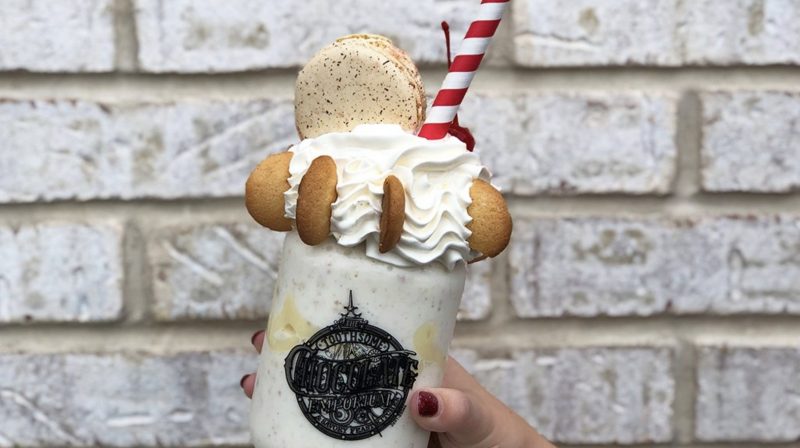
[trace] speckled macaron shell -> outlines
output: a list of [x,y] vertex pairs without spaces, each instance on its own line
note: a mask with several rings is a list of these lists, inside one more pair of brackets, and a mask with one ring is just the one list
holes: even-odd
[[382,36],[361,34],[343,37],[319,52],[300,72],[297,79],[295,93],[295,112],[297,129],[301,138],[311,138],[331,132],[347,132],[361,124],[397,124],[409,132],[415,132],[425,120],[426,100],[423,83],[415,65],[403,51],[394,46],[390,40]]

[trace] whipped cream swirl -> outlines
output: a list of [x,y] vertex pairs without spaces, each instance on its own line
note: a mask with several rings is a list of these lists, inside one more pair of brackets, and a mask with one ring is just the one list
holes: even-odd
[[[360,125],[350,132],[331,133],[304,140],[289,150],[294,154],[290,164],[289,190],[285,194],[285,216],[293,221],[296,217],[296,205],[300,181],[313,160],[322,155],[329,155],[336,162],[338,179],[337,187],[338,199],[332,206],[331,230],[338,244],[348,247],[366,243],[366,253],[368,257],[403,267],[422,265],[436,261],[451,269],[458,263],[479,256],[471,250],[467,241],[471,233],[466,226],[472,219],[466,211],[471,202],[469,191],[474,179],[490,180],[490,174],[475,154],[467,151],[463,142],[450,136],[440,140],[428,140],[403,131],[399,125]],[[401,241],[390,251],[383,254],[379,252],[379,226],[384,180],[389,175],[397,176],[406,190],[405,219]]]

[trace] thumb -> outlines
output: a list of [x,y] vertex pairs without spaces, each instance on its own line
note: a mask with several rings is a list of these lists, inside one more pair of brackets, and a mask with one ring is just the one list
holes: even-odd
[[479,444],[490,437],[492,430],[492,419],[487,410],[470,394],[456,389],[440,388],[416,390],[412,395],[409,406],[413,420],[424,429],[432,432],[447,433],[447,438],[457,444],[472,445]]

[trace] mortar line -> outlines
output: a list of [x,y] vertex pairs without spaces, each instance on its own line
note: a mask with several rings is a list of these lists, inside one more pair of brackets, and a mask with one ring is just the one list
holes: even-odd
[[673,376],[675,383],[675,400],[673,404],[673,421],[675,438],[679,443],[690,444],[694,438],[694,431],[696,388],[696,345],[686,338],[679,335],[673,365]]
[[678,149],[678,154],[676,175],[673,185],[673,190],[678,197],[691,197],[697,194],[701,189],[701,183],[702,119],[700,110],[702,106],[696,93],[692,91],[685,91],[678,102],[677,119],[676,145]]
[[[632,316],[618,319],[600,317],[585,319],[570,318],[541,320],[513,321],[497,327],[490,322],[458,322],[453,348],[473,349],[485,354],[504,353],[519,349],[611,347],[634,348],[665,347],[680,350],[680,343],[690,347],[709,345],[721,345],[751,347],[779,347],[800,345],[800,316],[712,316],[636,318]],[[203,350],[248,347],[251,333],[264,327],[265,319],[249,320],[218,320],[160,323],[155,324],[85,323],[76,326],[74,322],[50,323],[5,324],[0,337],[0,352],[21,350],[43,352],[143,350]]]
[[[800,77],[800,67],[793,65],[741,65],[707,66],[692,65],[682,66],[597,66],[529,67],[517,65],[499,65],[491,63],[481,67],[480,74],[489,76],[498,75],[528,76],[533,77],[540,76],[589,78],[598,76],[657,77],[675,80],[676,75],[705,76],[716,79],[734,78],[744,74],[777,77]],[[126,74],[127,77],[172,78],[185,78],[190,81],[194,79],[214,79],[222,81],[228,79],[246,77],[258,78],[295,74],[303,67],[299,66],[279,66],[263,69],[210,72],[155,72],[141,71]],[[0,71],[0,80],[23,77],[33,79],[43,79],[120,78],[112,73],[82,72],[66,72],[62,73],[44,72],[31,72],[19,70]],[[424,64],[417,64],[422,74],[444,77],[448,72],[444,64]],[[134,16],[132,0],[115,0],[121,2],[120,8],[123,15]]]
[[138,69],[138,40],[134,14],[134,9],[133,0],[115,0],[113,6],[114,53],[115,51],[114,66],[116,71],[129,72],[136,72]]
[[492,271],[490,279],[490,313],[487,320],[489,326],[498,326],[513,318],[513,310],[508,299],[510,295],[509,286],[509,262],[508,251],[505,251],[491,261],[492,265]]
[[[99,101],[162,102],[209,99],[246,100],[269,98],[292,98],[294,85],[298,68],[279,68],[270,70],[209,74],[193,73],[181,74],[171,73],[165,74],[118,72],[110,73],[57,74],[17,72],[0,72],[0,98],[79,98]],[[800,68],[775,66],[757,67],[612,68],[596,67],[544,69],[507,68],[486,66],[475,78],[470,91],[496,94],[558,92],[620,92],[641,91],[657,93],[669,92],[678,93],[688,90],[800,90]],[[423,79],[430,93],[435,92],[447,72],[442,68],[427,68],[422,70]],[[136,59],[135,48],[120,47],[120,59]],[[120,41],[136,40],[135,31],[124,31],[124,26],[120,33]]]
[[125,226],[123,264],[125,275],[123,291],[125,310],[121,324],[128,325],[142,322],[147,323],[152,312],[153,305],[152,300],[152,287],[149,275],[150,267],[145,254],[145,237],[133,221],[126,221]]
[[600,316],[587,318],[517,319],[499,325],[488,322],[460,322],[456,327],[456,347],[494,350],[498,347],[527,348],[569,346],[662,346],[677,347],[682,341],[692,346],[730,344],[746,346],[767,347],[791,345],[800,345],[800,316],[721,316],[705,315],[683,316],[638,317],[634,316],[614,318]]
[[[745,194],[697,194],[688,198],[673,196],[664,197],[619,195],[527,197],[509,196],[508,202],[515,219],[592,216],[685,218],[708,216],[751,216],[755,214],[774,214],[795,215],[800,214],[800,192],[788,194],[751,195]],[[73,220],[77,221],[138,219],[147,215],[147,223],[185,223],[189,217],[194,222],[217,219],[235,222],[250,222],[240,197],[219,198],[160,200],[147,199],[127,201],[97,200],[87,201],[67,201],[24,203],[6,203],[0,205],[0,224],[18,225],[43,220]]]

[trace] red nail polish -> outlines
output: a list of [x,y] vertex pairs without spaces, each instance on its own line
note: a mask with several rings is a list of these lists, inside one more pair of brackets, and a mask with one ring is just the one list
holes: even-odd
[[418,411],[421,416],[428,417],[435,416],[438,412],[438,401],[435,395],[425,391],[421,391],[418,395]]
[[243,376],[240,381],[240,387],[244,388],[244,383],[246,379],[251,375],[249,374],[247,374]]
[[257,330],[251,337],[251,344],[255,345],[255,340],[259,335],[265,331],[266,330]]

